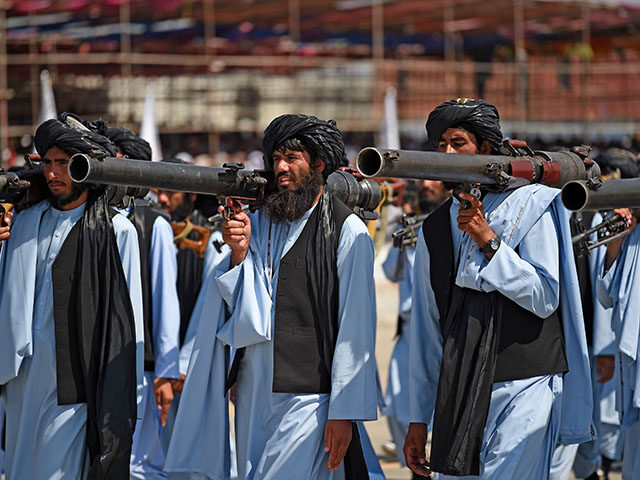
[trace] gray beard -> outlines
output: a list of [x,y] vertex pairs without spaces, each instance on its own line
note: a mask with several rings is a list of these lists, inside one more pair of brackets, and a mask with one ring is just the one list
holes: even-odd
[[271,194],[266,198],[265,205],[265,209],[268,216],[275,222],[282,222],[286,221],[293,222],[300,219],[313,205],[324,183],[322,175],[318,172],[312,171],[307,176],[302,179],[302,185],[295,190],[292,190],[287,188]]

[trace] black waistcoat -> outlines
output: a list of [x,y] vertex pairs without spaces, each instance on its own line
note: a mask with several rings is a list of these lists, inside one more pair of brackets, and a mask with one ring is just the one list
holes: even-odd
[[155,367],[155,361],[153,341],[152,302],[152,292],[150,262],[150,252],[152,232],[154,223],[158,216],[162,216],[170,222],[170,216],[163,210],[149,201],[144,199],[136,199],[134,207],[128,217],[133,224],[137,232],[140,255],[140,268],[142,288],[142,293],[144,328],[144,371],[154,371]]
[[[201,287],[204,261],[193,249],[189,248],[179,249],[177,256],[177,292],[180,305],[180,330],[179,334],[180,346],[184,341],[192,312],[194,307]],[[190,220],[194,225],[205,226],[206,218],[196,210],[190,217]],[[187,235],[187,239],[198,240],[198,235],[194,230]]]
[[[591,277],[588,256],[584,255],[575,255],[575,262],[577,271],[581,301],[583,313],[587,343],[590,347],[593,342],[593,317],[594,313]],[[583,212],[576,212],[571,215],[570,222],[570,229],[572,236],[581,233],[586,229],[590,228],[592,222],[595,215],[594,211],[587,211]]]
[[[81,223],[79,220],[72,228],[65,240],[52,267],[52,284],[54,311],[54,322],[56,353],[57,392],[59,405],[66,405],[87,402],[85,385],[80,351],[78,326],[80,322],[77,316],[75,294],[72,290],[75,284],[76,268],[76,261]],[[118,212],[109,208],[109,215],[112,219]]]
[[[329,393],[331,389],[331,373],[326,367],[331,361],[325,362],[323,350],[323,342],[332,340],[322,338],[319,322],[332,322],[337,333],[337,318],[327,319],[318,317],[312,306],[309,280],[307,276],[307,267],[306,256],[308,248],[310,227],[320,212],[317,207],[305,225],[298,239],[280,262],[276,298],[275,316],[273,392],[300,393]],[[332,196],[334,218],[338,235],[345,220],[352,212],[348,207]],[[333,265],[333,274],[337,276],[337,266]],[[339,295],[336,290],[333,295]]]
[[[502,295],[502,311],[494,383],[568,371],[568,366],[565,355],[563,333],[559,309],[544,320]],[[451,295],[457,271],[454,261],[454,256],[449,213],[451,199],[429,215],[423,225],[423,233],[429,253],[430,261],[431,283],[435,296],[441,323],[446,319],[451,307]]]

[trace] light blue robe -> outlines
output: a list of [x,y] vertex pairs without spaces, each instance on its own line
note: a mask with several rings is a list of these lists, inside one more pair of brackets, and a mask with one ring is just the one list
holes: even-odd
[[[294,478],[322,479],[339,478],[340,473],[331,475],[326,466],[329,456],[322,451],[326,419],[370,420],[377,418],[377,407],[374,347],[375,341],[375,292],[373,282],[373,249],[371,240],[362,222],[353,215],[347,218],[340,235],[338,251],[339,301],[339,332],[333,361],[331,394],[288,394],[272,392],[273,364],[272,332],[274,319],[275,303],[272,299],[276,292],[280,260],[296,241],[313,209],[295,223],[273,224],[271,232],[272,281],[267,280],[266,268],[269,221],[261,212],[251,214],[252,230],[250,250],[242,264],[229,270],[229,255],[213,270],[217,281],[209,283],[205,308],[210,318],[201,317],[176,424],[169,451],[166,469],[172,471],[186,471],[179,463],[182,458],[190,470],[205,473],[211,478],[225,478],[228,474],[228,458],[224,457],[226,414],[209,395],[220,395],[224,388],[225,369],[220,367],[224,343],[236,348],[247,347],[236,386],[236,432],[239,478],[281,479]],[[217,339],[211,350],[211,334],[217,330]],[[202,413],[202,397],[208,405]],[[214,424],[219,435],[211,433]],[[227,322],[225,309],[231,317]]]
[[[405,461],[402,449],[409,426],[409,389],[408,385],[409,367],[409,343],[408,339],[410,326],[412,296],[413,270],[415,258],[415,247],[409,246],[401,251],[397,248],[391,248],[382,266],[384,274],[390,281],[399,283],[399,320],[401,324],[401,332],[396,340],[389,363],[388,378],[384,406],[381,414],[387,417],[389,428],[396,447],[396,455],[401,465],[405,467]],[[422,235],[420,227],[415,235]]]
[[[180,373],[186,376],[188,371],[189,362],[195,343],[199,320],[202,315],[207,296],[208,285],[210,281],[215,281],[213,274],[214,268],[230,250],[226,244],[222,245],[220,253],[213,244],[214,241],[222,242],[222,233],[216,230],[212,232],[205,254],[203,265],[202,283],[180,350],[179,363]],[[168,451],[171,437],[172,436],[181,397],[181,393],[176,393],[162,434],[162,446],[165,453]],[[234,444],[230,443],[231,451],[230,478],[237,478],[237,471],[235,461]],[[178,474],[171,474],[168,478],[175,479],[190,478]]]
[[[618,376],[614,370],[614,377],[604,384],[598,383],[598,378],[596,357],[603,355],[615,355],[615,336],[611,326],[611,319],[612,309],[604,307],[598,299],[598,282],[599,270],[606,252],[606,246],[601,246],[592,250],[588,258],[589,268],[591,279],[591,290],[593,309],[593,332],[592,345],[590,353],[592,370],[592,384],[594,397],[593,420],[598,435],[596,439],[580,444],[558,445],[554,453],[550,475],[550,480],[568,480],[572,469],[578,478],[587,478],[601,466],[601,454],[613,459],[619,459],[621,451],[619,424],[615,410],[615,388]],[[591,226],[599,225],[603,219],[601,215],[596,213],[593,218]],[[594,233],[589,240],[595,241],[598,235]]]
[[[3,436],[4,426],[4,409],[0,404],[0,438],[4,437]],[[5,454],[4,450],[0,447],[0,475],[5,472],[4,471],[4,460]]]
[[[87,404],[57,405],[56,361],[51,268],[68,234],[84,212],[84,205],[72,210],[62,211],[53,208],[45,201],[14,216],[11,239],[4,246],[0,263],[0,311],[12,312],[0,319],[0,341],[2,398],[7,414],[7,436],[6,469],[8,478],[52,479],[85,478],[88,467],[88,454],[86,446]],[[131,297],[136,325],[136,340],[142,347],[143,338],[137,335],[142,331],[142,308],[139,269],[139,253],[135,228],[125,217],[117,215],[112,218],[116,239]],[[143,365],[140,356],[137,364]]]
[[[552,454],[556,443],[577,443],[593,439],[591,422],[592,396],[588,355],[567,212],[559,201],[558,190],[532,184],[504,194],[487,193],[483,199],[485,214],[492,229],[503,241],[490,262],[468,235],[457,228],[457,201],[450,209],[451,230],[455,257],[461,261],[456,276],[456,285],[485,292],[498,291],[524,308],[544,318],[553,313],[561,302],[566,355],[569,367],[569,373],[494,383],[481,454],[483,473],[479,478],[515,478],[544,479],[548,477]],[[442,352],[442,338],[437,307],[430,279],[429,254],[421,234],[416,251],[411,324],[409,389],[411,421],[425,423],[430,421],[435,405]],[[519,245],[520,256],[513,250]]]
[[157,407],[153,387],[153,380],[159,377],[179,379],[179,336],[180,314],[176,283],[177,279],[177,250],[173,241],[173,231],[170,224],[165,218],[158,216],[153,223],[149,255],[151,287],[153,336],[155,361],[155,372],[144,372],[143,411],[142,416],[137,423],[133,439],[131,463],[131,479],[163,479],[167,477],[163,470],[165,458],[161,440],[162,430],[160,419],[160,412]]
[[[626,436],[623,457],[623,480],[634,479],[640,476],[640,436],[640,370],[638,366],[638,354],[640,334],[640,265],[640,228],[636,227],[634,231],[624,239],[622,249],[618,257],[605,275],[599,278],[598,287],[599,298],[604,305],[613,307],[612,324],[616,339],[616,368],[620,371],[621,381],[618,387],[617,408],[621,418],[621,424]],[[603,272],[604,259],[600,271]]]

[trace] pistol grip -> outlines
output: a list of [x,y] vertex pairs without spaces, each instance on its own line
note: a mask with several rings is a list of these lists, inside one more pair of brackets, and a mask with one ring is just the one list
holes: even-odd
[[242,205],[238,200],[228,196],[225,200],[225,205],[223,209],[223,214],[225,221],[232,220],[234,216],[242,211]]

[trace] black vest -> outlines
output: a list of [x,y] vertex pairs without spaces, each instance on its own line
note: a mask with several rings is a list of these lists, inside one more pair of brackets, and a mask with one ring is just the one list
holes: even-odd
[[[76,264],[80,229],[82,221],[78,220],[67,236],[52,266],[52,282],[54,313],[54,323],[56,354],[56,369],[58,405],[66,405],[87,402],[85,385],[80,352],[78,327],[80,322],[77,316],[75,294],[72,288],[75,284]],[[112,218],[118,213],[109,208],[109,216]]]
[[[588,256],[584,255],[575,255],[575,262],[577,271],[581,301],[582,307],[587,341],[587,345],[591,346],[593,342],[593,319],[594,313],[591,277]],[[595,215],[594,211],[587,211],[583,212],[576,212],[571,215],[570,222],[570,229],[572,236],[581,233],[586,229],[590,228],[592,222]]]
[[[542,375],[567,372],[568,368],[564,350],[564,341],[559,309],[547,318],[543,319],[503,296],[502,317],[494,382],[522,379]],[[457,271],[454,258],[449,212],[452,201],[449,200],[433,212],[423,223],[423,234],[430,256],[430,278],[440,316],[440,323],[444,322],[452,306],[451,297]]]
[[[201,287],[203,271],[204,259],[197,254],[193,249],[189,248],[179,249],[177,256],[177,292],[180,305],[180,329],[179,336],[180,346],[184,342],[190,319]],[[191,215],[190,220],[194,225],[205,226],[206,218],[196,210]],[[192,230],[187,236],[188,239],[194,240],[198,240],[198,234]]]
[[[316,208],[305,225],[298,239],[280,262],[276,298],[275,316],[273,392],[298,393],[329,393],[331,389],[331,373],[326,366],[332,362],[325,362],[323,351],[323,342],[332,340],[322,338],[319,322],[332,322],[337,333],[337,318],[317,318],[311,303],[312,296],[307,275],[306,255],[308,248],[310,225],[316,221],[320,209]],[[346,218],[353,212],[337,198],[332,196],[334,221],[336,226],[335,231],[339,233]],[[337,266],[333,265],[333,273],[337,276]]]
[[151,240],[154,222],[160,215],[170,222],[170,216],[163,210],[149,201],[144,199],[136,199],[134,206],[128,218],[133,224],[137,232],[140,255],[140,269],[142,288],[142,293],[144,328],[144,370],[153,372],[155,368],[155,361],[153,337],[152,285],[151,285],[150,254]]

